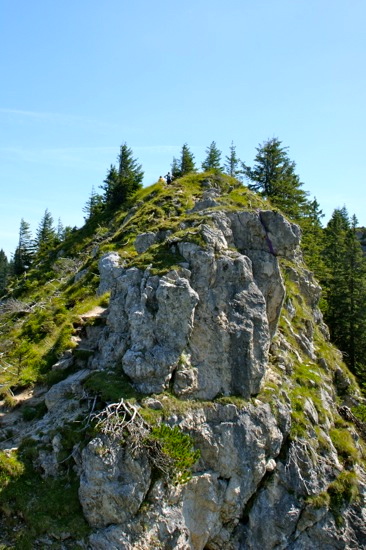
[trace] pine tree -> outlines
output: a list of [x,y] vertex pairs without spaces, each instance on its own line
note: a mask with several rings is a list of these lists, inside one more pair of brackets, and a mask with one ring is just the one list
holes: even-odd
[[181,177],[181,169],[179,160],[175,157],[173,157],[173,160],[171,166],[171,170],[172,178],[175,179]]
[[323,255],[323,250],[325,245],[324,240],[324,230],[322,226],[321,220],[324,216],[319,204],[315,197],[314,197],[313,201],[309,201],[302,217],[299,221],[302,232],[302,238],[301,243],[305,261],[308,266],[315,274],[319,280],[324,274],[325,267]]
[[221,151],[217,148],[215,140],[210,145],[206,150],[206,154],[207,154],[206,158],[202,163],[202,167],[203,171],[207,171],[222,172],[223,168],[221,166]]
[[287,148],[281,146],[281,141],[277,138],[272,138],[265,142],[257,148],[257,154],[255,158],[256,163],[252,169],[243,163],[243,168],[245,176],[250,180],[249,188],[259,193],[264,197],[270,199],[271,203],[279,208],[286,214],[296,220],[300,219],[304,213],[307,207],[307,193],[301,189],[302,184],[300,181],[299,176],[295,174],[295,163],[288,158]]
[[225,157],[226,161],[224,165],[227,174],[237,179],[241,180],[243,172],[241,167],[242,163],[236,154],[236,148],[232,141],[230,148],[230,155]]
[[9,274],[9,263],[6,255],[3,249],[1,249],[0,252],[0,297],[4,294],[6,289],[8,276]]
[[105,194],[105,198],[106,204],[109,208],[114,209],[124,204],[133,193],[142,187],[142,182],[144,173],[141,165],[138,164],[136,159],[133,158],[132,150],[124,143],[120,148],[120,153],[118,159],[118,171],[112,164],[111,166],[103,187]]
[[51,213],[46,209],[43,217],[40,223],[36,232],[36,240],[35,240],[38,253],[42,253],[46,251],[51,249],[56,243],[57,239],[57,233],[53,225],[54,222]]
[[335,210],[325,230],[325,239],[324,260],[327,270],[321,282],[326,295],[326,305],[324,313],[324,317],[329,327],[332,340],[344,354],[345,361],[354,372],[366,366],[366,261],[357,234],[357,221],[354,216],[350,222],[347,210],[344,206],[343,208]]
[[12,273],[17,276],[22,274],[29,269],[32,263],[34,257],[35,251],[36,246],[31,233],[30,226],[24,219],[21,219],[19,233],[19,238],[18,245],[14,253],[12,261]]
[[187,174],[192,172],[196,172],[196,169],[194,160],[194,156],[190,150],[186,142],[182,147],[180,159],[173,158],[172,166],[171,167],[172,171],[172,175],[174,179],[181,177]]
[[96,193],[93,186],[91,192],[91,193],[84,207],[83,208],[83,212],[85,212],[86,216],[84,216],[85,221],[88,221],[96,215],[103,211],[104,207],[104,203],[102,195]]
[[182,146],[181,159],[181,172],[182,176],[183,176],[189,173],[194,172],[196,171],[194,159],[194,156],[189,149],[188,145],[186,143]]
[[361,365],[366,366],[366,260],[361,245],[357,236],[357,220],[354,215],[351,220],[350,227],[346,235],[346,252],[344,260],[346,264],[346,270],[348,274],[347,280],[348,306],[346,313],[346,320],[348,325],[346,350],[348,355],[347,362],[354,373],[357,369],[357,366]]

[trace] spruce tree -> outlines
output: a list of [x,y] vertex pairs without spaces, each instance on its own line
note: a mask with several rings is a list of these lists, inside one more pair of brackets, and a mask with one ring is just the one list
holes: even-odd
[[9,263],[6,255],[3,249],[1,249],[0,252],[0,297],[4,294],[6,289],[8,276],[9,274]]
[[324,215],[316,198],[314,197],[313,201],[309,201],[299,222],[302,232],[302,236],[301,243],[305,261],[308,266],[315,274],[319,280],[324,274],[325,267],[323,255],[323,250],[325,245],[324,240],[324,231],[321,221]]
[[133,193],[142,187],[142,182],[144,173],[141,166],[133,156],[132,150],[124,143],[120,148],[120,153],[117,160],[118,162],[118,170],[112,165],[103,186],[105,193],[106,206],[112,209],[114,209],[124,204]]
[[65,233],[66,231],[61,220],[61,218],[59,218],[58,221],[56,233],[57,239],[60,243],[61,242],[65,239]]
[[354,215],[351,220],[350,227],[346,235],[346,252],[344,260],[346,264],[346,268],[348,275],[347,279],[348,307],[346,313],[346,321],[348,325],[346,349],[348,356],[347,361],[351,369],[356,372],[358,366],[366,366],[366,260],[359,240],[357,236],[357,220]]
[[210,145],[206,150],[206,158],[202,163],[202,167],[203,171],[207,171],[222,172],[223,170],[221,163],[221,151],[217,148],[215,140]]
[[344,206],[343,208],[335,210],[325,230],[325,237],[324,260],[327,269],[321,281],[326,298],[324,317],[329,327],[332,341],[336,344],[343,353],[345,361],[355,373],[359,369],[365,369],[366,363],[366,261],[361,245],[357,236],[357,221],[354,216],[350,222],[347,210]]
[[86,222],[98,214],[103,211],[104,205],[104,201],[102,195],[96,193],[93,186],[91,192],[91,193],[84,207],[83,208],[83,212],[87,215],[83,216]]
[[172,166],[171,167],[172,171],[172,175],[174,179],[181,177],[187,174],[192,172],[196,172],[196,169],[194,160],[194,156],[188,146],[186,142],[182,147],[181,154],[179,159],[173,158]]
[[236,153],[236,147],[232,141],[230,148],[230,155],[225,157],[226,162],[224,166],[226,173],[232,177],[241,180],[242,178],[243,171],[241,166],[242,164]]
[[[119,179],[118,172],[115,166],[111,165],[109,169],[102,188],[104,191],[104,200],[106,206],[113,206],[115,202],[117,204],[120,197],[121,193],[119,193]],[[126,194],[124,194],[122,198],[125,200]]]
[[12,261],[12,273],[17,276],[22,274],[29,269],[33,261],[36,247],[34,240],[31,233],[30,226],[24,219],[21,219],[19,232],[19,236],[18,245],[14,253]]
[[171,170],[172,178],[175,179],[181,177],[181,169],[179,160],[175,157],[173,157],[173,160],[171,166]]
[[244,174],[250,182],[249,188],[259,193],[264,197],[270,199],[271,203],[279,208],[286,214],[296,220],[299,220],[305,213],[307,206],[307,193],[301,189],[302,184],[298,176],[295,172],[296,163],[288,158],[287,147],[281,147],[281,141],[277,138],[271,138],[257,148],[257,154],[255,158],[255,164],[252,169],[243,163]]
[[46,251],[51,249],[57,242],[57,233],[54,227],[54,223],[53,218],[50,212],[46,209],[43,217],[37,229],[36,234],[36,241],[37,253],[42,253]]
[[181,159],[181,172],[182,176],[183,176],[189,173],[194,172],[196,171],[194,159],[194,156],[189,149],[188,145],[186,143],[182,146]]

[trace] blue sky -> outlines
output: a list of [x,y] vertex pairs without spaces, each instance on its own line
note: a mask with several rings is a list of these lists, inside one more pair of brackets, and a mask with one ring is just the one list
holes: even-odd
[[288,149],[306,191],[317,198],[328,220],[334,208],[346,205],[350,214],[356,214],[360,225],[366,225],[366,202],[364,188],[366,176],[365,142],[366,52],[366,3],[362,0],[225,0],[103,0],[16,0],[0,0],[0,45],[1,73],[0,98],[0,246],[9,255],[15,250],[21,217],[29,223],[34,233],[47,207],[57,224],[59,217],[64,225],[79,226],[83,224],[83,208],[93,187],[98,191],[110,165],[116,161],[120,145],[126,141],[145,170],[144,185],[150,185],[169,170],[173,156],[178,156],[183,144],[187,142],[199,165],[204,158],[207,147],[214,139],[225,157],[233,140],[239,158],[252,166],[258,144],[277,136]]

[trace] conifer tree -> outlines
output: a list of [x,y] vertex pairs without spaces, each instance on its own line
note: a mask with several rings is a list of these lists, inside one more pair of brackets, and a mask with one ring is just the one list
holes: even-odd
[[187,174],[192,172],[196,172],[194,157],[186,142],[182,147],[180,159],[173,158],[172,167],[172,175],[174,179],[181,177]]
[[54,227],[53,222],[54,224],[53,218],[50,212],[46,209],[43,217],[37,229],[36,234],[36,240],[35,240],[38,253],[42,253],[46,251],[51,249],[55,244],[57,240],[57,233]]
[[34,257],[35,251],[36,246],[31,233],[30,226],[24,219],[21,219],[19,233],[19,238],[18,245],[14,253],[12,261],[12,273],[17,276],[22,274],[29,269],[32,263]]
[[346,252],[345,256],[346,270],[348,274],[347,280],[348,306],[346,313],[346,319],[348,331],[347,344],[346,350],[348,354],[347,362],[352,370],[356,372],[358,366],[362,365],[366,367],[366,260],[359,240],[357,236],[357,219],[354,215],[351,220],[350,227],[346,235]]
[[321,221],[324,215],[316,198],[314,197],[313,201],[309,201],[302,217],[299,221],[302,232],[302,237],[301,241],[302,249],[307,266],[313,271],[318,279],[319,280],[324,274],[325,267],[323,255],[323,250],[325,245],[324,240],[324,231]]
[[250,180],[249,188],[259,193],[264,197],[270,199],[271,203],[281,209],[284,213],[298,221],[303,215],[307,207],[307,193],[301,189],[302,184],[300,181],[299,176],[295,174],[295,162],[289,159],[286,147],[281,147],[281,141],[277,138],[272,138],[265,142],[257,148],[257,154],[255,158],[255,164],[253,168],[248,167],[243,162],[243,168],[245,176]]
[[171,172],[173,179],[177,179],[177,178],[181,177],[181,171],[180,164],[177,158],[173,156],[173,160],[171,166]]
[[110,165],[107,175],[104,181],[104,186],[101,186],[104,190],[105,205],[112,206],[116,202],[119,194],[118,190],[119,184],[119,178],[117,169],[114,165]]
[[242,178],[243,171],[241,167],[242,164],[236,153],[236,147],[232,141],[230,148],[230,154],[225,157],[226,162],[224,165],[226,173],[232,177],[236,178],[241,180]]
[[346,362],[354,372],[366,366],[366,261],[357,234],[357,221],[354,216],[350,222],[347,210],[344,206],[343,208],[335,210],[325,230],[325,240],[324,259],[327,270],[321,282],[326,295],[326,305],[324,317],[329,327],[332,340],[344,354],[344,358]]
[[6,289],[8,276],[9,274],[9,263],[6,255],[3,249],[1,249],[0,252],[0,297],[3,295]]
[[194,159],[194,156],[189,149],[188,145],[186,143],[182,146],[181,159],[181,170],[182,176],[183,176],[189,173],[194,172],[196,171]]
[[91,192],[91,193],[84,207],[83,206],[83,211],[87,215],[83,217],[87,221],[94,217],[96,215],[103,211],[104,203],[102,195],[96,193],[93,186]]
[[123,205],[131,195],[141,187],[144,173],[141,166],[133,156],[132,150],[124,143],[120,148],[120,153],[118,159],[118,171],[112,164],[103,187],[105,192],[106,206],[113,209]]
[[205,159],[202,163],[202,167],[203,171],[207,171],[222,172],[223,170],[221,163],[221,151],[217,147],[215,141],[212,141],[210,145],[206,150],[207,155]]
[[57,239],[60,243],[61,242],[65,239],[65,231],[66,231],[60,218],[59,217],[56,233]]

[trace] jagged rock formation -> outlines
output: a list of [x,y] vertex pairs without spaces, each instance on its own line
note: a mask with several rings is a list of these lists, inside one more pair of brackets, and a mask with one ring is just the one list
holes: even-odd
[[[133,460],[125,458],[120,448],[115,458],[112,444],[104,442],[110,450],[101,458],[95,449],[101,441],[92,441],[84,453],[80,492],[82,505],[91,525],[98,529],[91,538],[92,549],[153,547],[157,540],[162,548],[222,549],[291,548],[295,549],[356,548],[366,542],[361,509],[357,507],[357,522],[352,507],[346,512],[344,528],[338,530],[330,510],[305,503],[308,498],[323,492],[342,469],[332,442],[326,432],[331,420],[326,418],[323,426],[311,397],[304,401],[304,411],[313,429],[318,424],[329,448],[327,459],[307,440],[289,441],[291,422],[291,404],[285,394],[282,401],[273,394],[272,408],[260,399],[239,408],[233,404],[207,404],[171,417],[170,422],[190,433],[202,454],[192,481],[181,489],[154,483],[146,465],[142,476],[142,456]],[[231,212],[215,211],[209,215],[213,225],[200,227],[206,248],[182,241],[174,245],[183,259],[181,268],[160,277],[133,268],[125,269],[116,264],[111,280],[112,292],[106,326],[92,363],[103,368],[118,362],[137,388],[144,394],[158,393],[170,387],[177,396],[210,400],[220,395],[250,397],[258,394],[268,371],[268,353],[286,294],[279,266],[280,258],[299,263],[301,256],[298,248],[300,237],[298,227],[287,222],[281,214],[270,211],[254,212]],[[318,361],[314,349],[314,331],[316,325],[326,334],[317,305],[319,290],[310,273],[298,266],[289,268],[287,274],[295,281],[313,317],[305,324],[306,330],[293,334],[300,348],[311,360]],[[154,234],[137,238],[137,250],[145,250],[154,243]],[[323,398],[325,407],[334,405],[334,393],[324,381]],[[275,344],[281,357],[291,351],[281,334]],[[108,255],[101,260],[101,266],[113,263]],[[99,506],[92,506],[95,493],[99,495]],[[101,481],[101,470],[110,482]],[[140,511],[144,501],[148,503],[147,510]],[[122,479],[130,480],[127,489]],[[114,470],[111,482],[110,467]],[[101,287],[106,288],[102,277]]]
[[[94,312],[94,317],[103,321],[89,324],[85,316],[75,351],[64,355],[55,367],[78,365],[77,371],[54,386],[45,395],[48,413],[31,428],[46,430],[88,413],[92,398],[83,384],[92,372],[108,374],[120,369],[140,394],[134,406],[189,435],[200,456],[187,483],[178,484],[158,475],[142,445],[137,451],[129,443],[101,432],[93,436],[82,451],[76,444],[71,452],[80,481],[79,500],[92,532],[86,546],[93,550],[138,550],[142,549],[191,550],[321,550],[366,548],[365,507],[366,487],[364,431],[351,417],[337,408],[341,401],[347,407],[363,402],[355,383],[343,366],[340,354],[328,343],[328,332],[318,308],[320,289],[302,262],[299,229],[278,212],[267,209],[228,208],[221,204],[223,192],[213,179],[202,182],[203,191],[189,211],[193,217],[181,223],[178,230],[154,227],[135,236],[134,242],[137,258],[161,245],[172,260],[172,267],[157,275],[152,265],[141,267],[126,265],[125,258],[114,251],[101,256],[99,263],[99,295],[111,291],[108,309]],[[39,455],[39,463],[46,475],[56,475],[62,441],[53,435],[52,448]],[[139,211],[135,206],[122,223],[130,224]]]
[[[206,244],[205,248],[189,242],[179,242],[173,245],[183,259],[181,270],[172,271],[161,277],[134,268],[122,269],[117,262],[115,253],[105,255],[100,262],[101,279],[100,292],[106,289],[109,283],[112,291],[106,328],[99,343],[100,353],[93,356],[93,364],[103,368],[121,361],[125,372],[142,393],[162,392],[171,382],[177,395],[210,400],[219,394],[249,397],[258,393],[266,368],[271,335],[275,332],[285,292],[278,264],[279,257],[292,259],[299,243],[299,231],[296,225],[287,222],[282,215],[268,211],[259,213],[245,212],[226,213],[217,211],[210,216],[213,225],[202,225],[201,232]],[[142,235],[137,240],[137,250],[141,250]],[[155,241],[148,233],[150,246]]]

